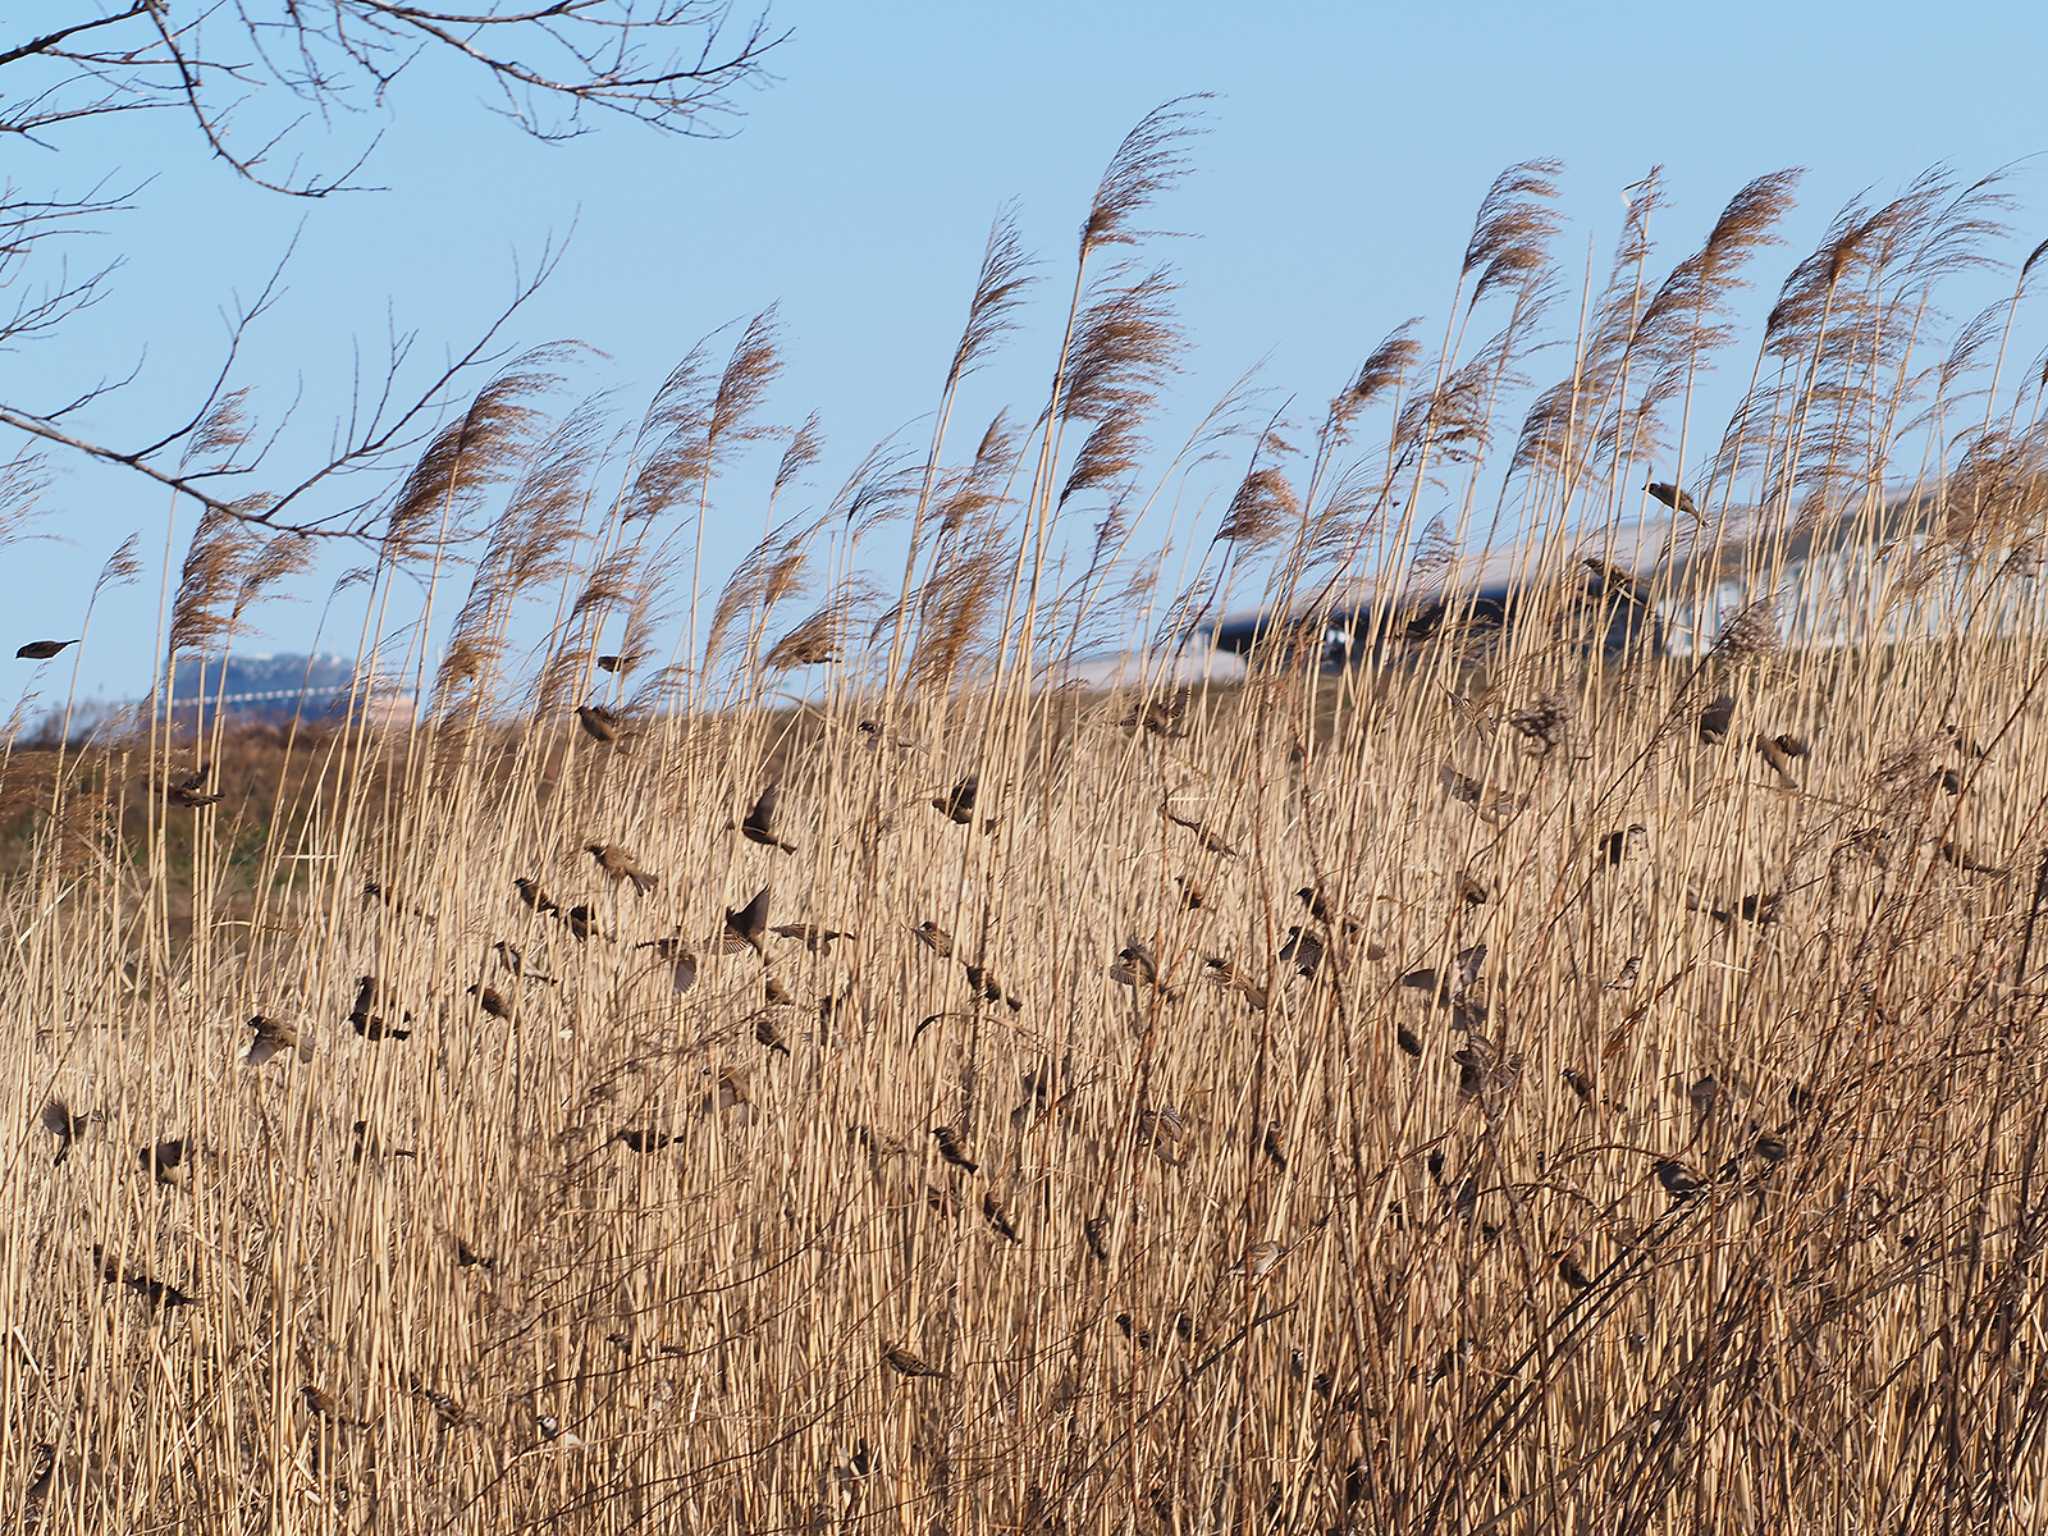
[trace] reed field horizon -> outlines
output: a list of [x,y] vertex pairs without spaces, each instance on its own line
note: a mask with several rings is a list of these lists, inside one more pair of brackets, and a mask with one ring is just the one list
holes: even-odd
[[[1439,318],[1395,325],[1324,405],[1244,379],[1175,438],[1154,442],[1187,324],[1150,215],[1200,152],[1201,98],[1145,116],[1084,203],[1071,265],[1027,253],[1007,212],[992,227],[921,444],[831,459],[816,418],[785,414],[773,308],[693,349],[638,414],[568,387],[584,350],[558,343],[513,355],[430,436],[318,618],[314,644],[354,650],[358,690],[338,717],[250,729],[212,699],[263,602],[292,587],[321,534],[272,527],[261,501],[212,506],[150,595],[134,539],[112,551],[70,634],[17,639],[53,697],[108,604],[157,605],[153,698],[75,733],[68,702],[0,737],[1,1103],[0,1528],[43,1531],[2026,1532],[2044,1528],[2048,852],[2045,361],[2027,351],[2041,263],[2003,179],[1932,170],[1843,209],[1811,252],[1780,247],[1799,173],[1759,175],[1674,259],[1657,174],[1630,187],[1619,245],[1579,271],[1559,262],[1559,164],[1523,161],[1486,188]],[[955,419],[962,385],[1002,347],[1043,346],[1046,389],[988,421]],[[1228,607],[1277,617],[1227,686],[1176,671]],[[1454,578],[1463,558],[1522,550],[1513,622],[1477,623]],[[1624,604],[1691,618],[1687,653],[1601,645]],[[196,424],[188,463],[235,462],[254,429],[232,393]],[[1371,642],[1326,667],[1327,620],[1366,592]],[[1054,335],[1018,334],[1021,299],[1036,282],[1071,296]],[[1108,646],[1143,658],[1116,687],[1072,686],[1075,662]],[[760,529],[735,569],[705,568],[710,524]],[[741,460],[774,464],[763,506],[724,491]],[[1695,410],[1715,368],[1741,381],[1726,421]],[[1958,317],[1944,295],[1994,272],[2003,297]],[[1628,535],[1649,494],[1672,521],[1654,550]],[[1819,609],[1832,642],[1803,644],[1795,613]]]

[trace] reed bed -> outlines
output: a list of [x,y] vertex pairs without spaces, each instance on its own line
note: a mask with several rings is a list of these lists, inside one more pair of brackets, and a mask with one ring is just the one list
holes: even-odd
[[[1650,249],[1655,179],[1634,188],[1619,251],[1554,335],[1555,165],[1512,167],[1484,201],[1436,356],[1401,327],[1305,429],[1237,390],[1174,452],[1143,443],[1177,345],[1170,275],[1146,264],[1136,222],[1185,165],[1195,104],[1177,103],[1132,133],[1090,205],[1044,410],[953,444],[955,395],[1009,326],[1029,266],[1006,221],[992,235],[925,451],[867,455],[821,510],[803,510],[822,437],[761,424],[782,363],[773,313],[686,358],[627,433],[592,406],[553,407],[562,353],[522,358],[453,418],[394,496],[377,556],[341,595],[361,607],[362,677],[416,685],[418,710],[387,709],[369,683],[346,722],[249,747],[219,713],[172,732],[171,699],[85,745],[7,759],[7,813],[25,849],[0,892],[5,1139],[0,1141],[0,1517],[39,1531],[2038,1531],[2048,1379],[2043,1331],[2047,659],[2037,597],[2041,373],[2006,363],[2028,275],[1928,363],[1938,285],[1989,260],[2001,236],[1997,186],[1924,176],[1893,203],[1847,209],[1771,304],[1739,411],[1703,453],[1693,384],[1734,340],[1737,292],[1791,201],[1791,175],[1760,178],[1663,278]],[[1712,615],[1718,583],[1744,595],[1684,656],[1598,654],[1606,606],[1634,575],[1599,566],[1654,473],[1702,551],[1749,518],[1726,560],[1663,563],[1640,578],[1664,610]],[[1379,646],[1341,675],[1319,666],[1321,620],[1363,570],[1417,578],[1508,531],[1531,552],[1527,601],[1503,632],[1380,583]],[[297,561],[291,538],[211,515],[164,595],[166,652],[216,657]],[[1823,648],[1786,640],[1799,540],[1825,525],[1879,528],[1902,491],[1924,512],[1910,537],[1852,539],[1853,635]],[[1159,664],[1228,603],[1256,594],[1290,613],[1233,687],[1168,685]],[[758,545],[715,591],[698,553],[726,466],[763,441],[778,458]],[[1146,637],[1152,668],[1104,693],[1062,687],[1063,667],[1118,624]],[[1174,528],[1185,572],[1152,557],[1184,474],[1229,452],[1214,529]],[[453,623],[396,622],[392,594],[462,579]],[[904,534],[901,581],[866,555],[884,526]],[[127,549],[93,598],[126,601]]]

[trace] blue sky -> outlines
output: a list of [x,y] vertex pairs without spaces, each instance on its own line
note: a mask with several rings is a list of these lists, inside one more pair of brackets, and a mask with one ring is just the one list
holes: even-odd
[[[235,183],[178,123],[111,124],[6,169],[15,179],[86,183],[106,169],[152,177],[132,215],[105,223],[95,254],[126,258],[112,296],[49,349],[0,357],[0,396],[33,401],[146,356],[141,379],[91,421],[107,437],[168,423],[212,370],[233,295],[253,293],[297,230],[287,290],[241,372],[268,416],[301,391],[300,423],[324,423],[342,404],[356,339],[374,354],[390,314],[431,353],[466,340],[549,239],[575,233],[556,279],[518,322],[519,341],[577,336],[607,354],[586,376],[632,408],[697,337],[779,301],[788,365],[767,414],[788,424],[817,409],[828,446],[812,492],[820,504],[867,445],[932,408],[991,215],[1011,197],[1049,278],[1020,336],[962,406],[965,438],[1002,402],[1035,409],[1050,360],[1079,217],[1116,141],[1151,105],[1189,91],[1217,93],[1192,176],[1149,221],[1193,236],[1162,249],[1181,271],[1180,311],[1195,345],[1174,409],[1194,411],[1250,364],[1277,388],[1320,402],[1393,323],[1415,314],[1439,326],[1477,199],[1505,163],[1541,154],[1564,160],[1568,229],[1556,248],[1574,282],[1590,238],[1604,263],[1620,214],[1619,189],[1661,162],[1671,197],[1659,243],[1667,260],[1688,251],[1745,179],[1785,165],[1810,168],[1788,243],[1757,268],[1768,289],[1850,195],[1888,192],[1935,160],[1973,174],[2048,148],[2038,77],[2048,11],[2020,3],[1947,8],[1873,0],[1820,22],[1820,7],[1459,4],[839,4],[782,0],[773,17],[795,31],[732,141],[667,140],[621,120],[566,146],[537,145],[482,109],[475,81],[441,70],[401,80],[369,178],[392,189],[298,204]],[[148,686],[167,501],[153,487],[57,461],[50,541],[8,551],[9,636],[71,635],[98,563],[130,532],[142,530],[150,573],[102,608],[80,673],[83,694],[126,698]],[[302,649],[340,560],[329,560],[295,603],[270,604],[248,649]],[[742,476],[706,539],[706,570],[723,572],[760,525]],[[2038,169],[2018,176],[2022,246],[2048,232]],[[31,3],[0,38],[73,7]]]

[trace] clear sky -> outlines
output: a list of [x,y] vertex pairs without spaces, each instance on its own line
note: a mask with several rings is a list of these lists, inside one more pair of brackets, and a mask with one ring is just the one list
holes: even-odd
[[[788,366],[767,414],[788,424],[819,411],[829,447],[813,491],[821,503],[868,443],[931,409],[992,213],[1012,196],[1048,276],[1028,326],[962,409],[971,434],[999,402],[1035,409],[1051,357],[1078,220],[1117,140],[1153,104],[1188,91],[1217,93],[1193,175],[1149,221],[1196,237],[1170,245],[1194,352],[1174,398],[1192,409],[1260,359],[1267,382],[1319,402],[1402,317],[1442,317],[1477,199],[1504,164],[1542,154],[1565,161],[1569,228],[1556,249],[1574,278],[1590,239],[1604,262],[1619,223],[1619,189],[1661,162],[1671,197],[1659,244],[1667,261],[1689,250],[1745,179],[1787,165],[1810,168],[1787,244],[1756,269],[1770,288],[1849,196],[1888,193],[1935,160],[1972,174],[2048,149],[2040,64],[2048,54],[2048,7],[2029,3],[1652,6],[1619,3],[1241,4],[1043,0],[1027,5],[779,0],[773,18],[794,30],[736,139],[713,143],[662,138],[621,120],[562,147],[537,144],[480,108],[475,81],[442,71],[401,80],[370,178],[392,189],[300,204],[237,184],[179,123],[110,124],[45,155],[10,145],[0,172],[19,182],[153,174],[132,216],[106,221],[97,254],[126,257],[111,299],[66,332],[62,348],[0,356],[5,397],[35,400],[145,358],[140,380],[92,419],[106,436],[170,422],[214,368],[232,295],[253,293],[303,221],[286,291],[242,371],[267,416],[302,391],[301,422],[327,420],[344,397],[355,338],[375,353],[390,314],[432,351],[466,340],[550,237],[574,236],[556,279],[519,321],[518,340],[579,337],[608,354],[588,375],[631,408],[704,332],[780,301]],[[82,692],[120,699],[147,689],[167,499],[151,487],[56,462],[54,541],[8,551],[5,711],[30,668],[10,659],[15,636],[70,635],[99,562],[130,532],[142,530],[150,574],[103,608],[82,671]],[[293,602],[267,606],[250,649],[303,649],[337,562]],[[760,525],[757,508],[737,505],[710,529],[704,563],[722,573]],[[2036,168],[2016,178],[2026,245],[2048,232],[2048,201]],[[32,0],[0,22],[0,43],[77,8]]]

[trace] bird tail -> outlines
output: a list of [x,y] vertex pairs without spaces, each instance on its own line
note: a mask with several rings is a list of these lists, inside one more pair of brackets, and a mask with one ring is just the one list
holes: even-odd
[[629,876],[638,891],[644,894],[654,889],[658,882],[657,877],[652,874],[642,871],[634,871]]

